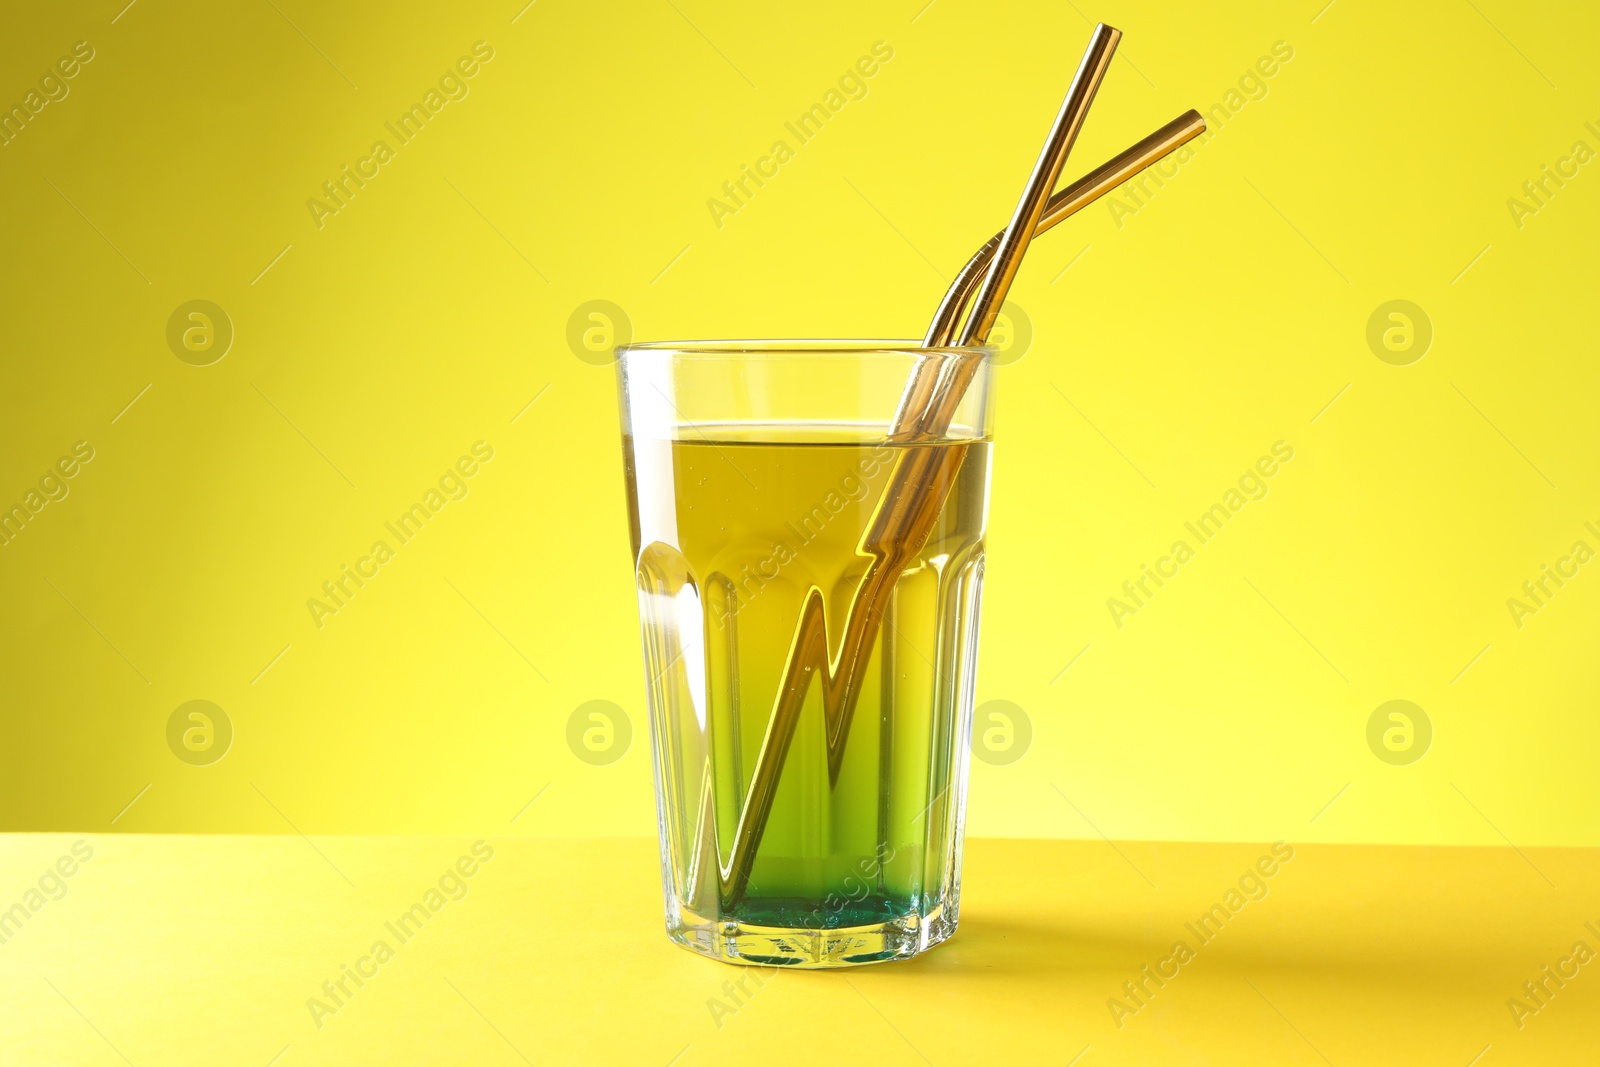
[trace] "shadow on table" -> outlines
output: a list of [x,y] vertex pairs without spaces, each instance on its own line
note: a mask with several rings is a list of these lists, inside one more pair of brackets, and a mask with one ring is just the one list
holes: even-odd
[[954,937],[925,955],[894,966],[898,969],[932,974],[958,970],[966,975],[983,974],[1003,976],[1055,974],[1069,981],[1073,973],[1095,973],[1117,968],[1130,958],[1153,951],[1160,939],[1154,934],[1140,936],[1129,930],[1088,923],[1020,923],[1002,918],[973,915],[964,916]]

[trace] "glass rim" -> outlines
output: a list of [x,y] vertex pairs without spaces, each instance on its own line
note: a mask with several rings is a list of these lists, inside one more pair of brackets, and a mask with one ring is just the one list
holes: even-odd
[[935,354],[960,356],[981,353],[992,356],[999,350],[991,344],[965,346],[953,345],[929,346],[916,339],[708,339],[696,340],[636,342],[616,347],[615,353],[618,358],[636,354],[655,354],[713,358],[740,355],[773,355],[844,356],[874,354],[906,356]]

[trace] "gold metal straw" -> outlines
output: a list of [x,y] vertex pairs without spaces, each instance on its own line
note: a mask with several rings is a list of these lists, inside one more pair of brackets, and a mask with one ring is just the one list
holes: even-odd
[[1095,29],[1081,63],[1011,221],[1004,232],[992,269],[985,277],[959,341],[962,346],[982,344],[993,325],[1073,145],[1121,37],[1121,31],[1100,22]]

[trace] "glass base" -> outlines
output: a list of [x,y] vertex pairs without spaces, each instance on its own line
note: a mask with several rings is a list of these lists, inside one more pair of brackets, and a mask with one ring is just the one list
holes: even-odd
[[677,923],[668,926],[668,935],[675,943],[691,951],[729,964],[806,969],[840,968],[907,959],[933,948],[954,934],[957,924],[956,912],[940,908],[926,916],[912,914],[886,922],[824,929],[759,925],[734,921],[717,921],[682,912]]

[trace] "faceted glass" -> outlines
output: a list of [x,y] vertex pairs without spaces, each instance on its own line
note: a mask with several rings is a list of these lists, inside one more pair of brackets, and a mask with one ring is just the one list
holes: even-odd
[[[956,924],[990,467],[993,353],[986,349],[931,349],[904,342],[720,342],[634,345],[619,351],[619,383],[630,520],[640,609],[668,933],[679,945],[725,961],[804,967],[832,967],[909,957],[949,937]],[[959,362],[979,364],[947,429],[932,440],[896,440],[890,430],[912,374],[941,374]]]

